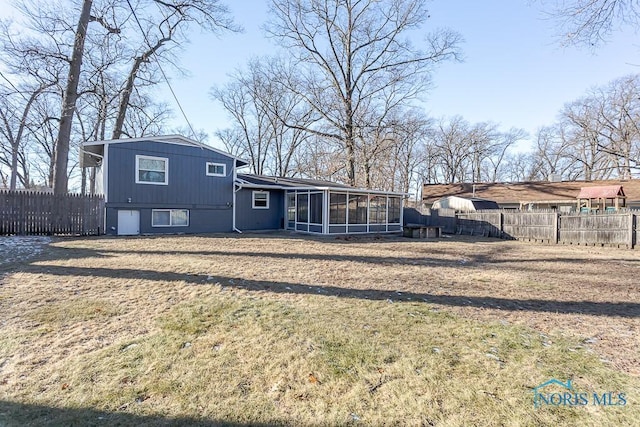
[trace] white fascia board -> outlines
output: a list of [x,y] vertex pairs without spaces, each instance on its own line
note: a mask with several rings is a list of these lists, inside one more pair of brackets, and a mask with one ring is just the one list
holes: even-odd
[[409,195],[408,193],[396,192],[391,192],[380,190],[370,190],[354,188],[333,187],[327,186],[286,186],[266,184],[254,184],[241,179],[236,179],[236,184],[243,188],[272,189],[298,191],[305,191],[309,190],[314,191],[323,191],[327,190],[332,192],[345,193],[373,194],[404,197]]

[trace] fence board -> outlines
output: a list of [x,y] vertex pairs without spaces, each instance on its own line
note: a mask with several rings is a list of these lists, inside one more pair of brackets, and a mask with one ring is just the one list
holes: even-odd
[[480,211],[459,213],[456,215],[457,219],[457,233],[462,234],[481,235],[489,237],[502,237],[502,212],[497,210]]
[[431,209],[427,210],[428,222],[427,220],[426,225],[441,227],[442,231],[446,233],[455,233],[457,221],[455,209],[441,208],[443,209]]
[[622,214],[599,214],[577,215],[564,215],[560,217],[559,236],[559,242],[569,244],[600,245],[618,245],[631,246],[631,239],[632,241],[630,222],[633,218],[631,213],[626,213]]
[[0,235],[22,234],[39,235],[51,235],[55,234],[68,235],[96,235],[103,233],[104,207],[104,200],[102,196],[87,196],[72,194],[59,196],[48,193],[21,191],[0,190]]
[[640,243],[640,211],[631,211],[596,214],[563,214],[552,210],[520,211],[505,211],[493,210],[455,213],[451,210],[440,209],[427,211],[425,223],[443,227],[443,231],[450,233],[459,233],[525,240],[567,244],[624,246],[630,248],[638,247]]
[[550,211],[534,211],[530,212],[504,212],[503,217],[503,231],[506,238],[526,240],[542,241],[556,243],[557,239],[556,223],[557,213]]

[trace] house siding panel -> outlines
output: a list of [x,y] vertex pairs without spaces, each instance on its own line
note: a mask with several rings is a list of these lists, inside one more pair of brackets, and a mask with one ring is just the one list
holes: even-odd
[[252,209],[252,189],[248,188],[244,188],[236,193],[236,202],[237,206],[236,215],[236,227],[241,230],[275,230],[283,228],[285,215],[284,206],[284,192],[281,190],[269,190],[269,209]]
[[[141,234],[154,233],[191,233],[224,232],[232,231],[233,169],[233,158],[208,150],[192,146],[144,141],[131,143],[114,143],[109,146],[108,155],[109,172],[108,177],[108,193],[106,207],[106,233],[117,234],[117,209],[140,210],[140,230]],[[136,155],[168,158],[168,185],[136,184]],[[189,227],[151,227],[151,213],[152,209],[188,209],[190,214]],[[222,163],[226,165],[227,177],[206,176],[206,162]]]
[[[208,233],[219,232],[232,232],[232,211],[230,208],[226,209],[189,209],[189,226],[171,227],[153,227],[151,222],[152,212],[152,208],[144,208],[128,205],[119,207],[110,207],[106,209],[107,227],[106,234],[117,234],[117,226],[118,210],[136,210],[140,211],[140,234],[147,234]],[[186,208],[179,206],[171,208],[180,209]]]
[[[232,201],[233,178],[232,173],[233,159],[208,150],[190,146],[149,142],[111,144],[109,150],[108,203],[127,203],[130,198],[131,203],[156,207],[166,207],[177,204],[193,204],[216,208],[227,207]],[[158,157],[169,158],[168,185],[136,184],[136,155],[144,155]],[[227,165],[227,177],[206,176],[206,162],[223,163]]]

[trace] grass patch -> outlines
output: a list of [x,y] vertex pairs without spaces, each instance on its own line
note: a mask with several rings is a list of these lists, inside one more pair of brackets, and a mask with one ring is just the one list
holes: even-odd
[[31,311],[27,316],[37,322],[45,324],[67,324],[100,319],[117,315],[119,311],[116,307],[104,301],[81,298],[72,298],[72,299],[61,301],[53,301]]
[[[554,336],[554,343],[546,347],[540,334],[527,327],[478,322],[431,310],[426,304],[352,301],[316,296],[295,303],[226,292],[205,299],[178,304],[158,319],[158,331],[141,339],[123,342],[82,358],[58,381],[69,386],[63,391],[53,386],[32,403],[54,403],[69,407],[81,406],[144,417],[162,414],[206,414],[208,418],[238,423],[262,422],[268,424],[341,425],[360,421],[374,426],[391,422],[404,424],[491,425],[498,420],[505,425],[531,425],[561,421],[588,425],[594,414],[582,408],[533,410],[533,387],[551,377],[572,379],[584,391],[615,390],[638,391],[631,378],[606,368],[595,355],[584,350],[568,351],[579,343]],[[631,407],[598,409],[599,423],[621,424],[639,411]]]
[[[75,250],[81,261],[55,257],[76,242],[58,243],[51,256],[4,280],[11,296],[0,304],[7,316],[0,332],[0,349],[6,356],[0,371],[0,425],[204,425],[220,423],[234,425],[506,425],[513,426],[564,425],[632,425],[640,418],[638,377],[605,360],[585,339],[583,322],[596,329],[611,323],[621,334],[626,323],[614,316],[604,317],[560,314],[513,308],[511,317],[493,306],[468,307],[476,301],[488,302],[487,287],[501,302],[511,298],[524,307],[527,297],[489,263],[459,266],[461,255],[444,246],[423,242],[405,249],[393,241],[344,244],[300,239],[290,240],[233,239],[195,237],[191,238],[79,240]],[[572,380],[577,393],[626,392],[629,403],[623,407],[533,407],[533,388],[549,379]],[[500,260],[495,253],[511,253],[520,247],[504,241],[511,252],[490,246],[472,246],[462,256],[469,260],[477,250],[493,262]],[[560,299],[566,274],[562,263],[557,278],[546,276],[545,284]],[[526,283],[531,263],[520,273],[506,261],[498,269],[510,268],[515,284]],[[435,294],[450,305],[427,300]],[[201,247],[225,248],[207,254]],[[455,278],[480,277],[477,283]],[[257,273],[251,265],[270,266]],[[552,328],[540,328],[543,317]],[[537,276],[548,274],[546,265]],[[634,317],[628,325],[638,325]]]

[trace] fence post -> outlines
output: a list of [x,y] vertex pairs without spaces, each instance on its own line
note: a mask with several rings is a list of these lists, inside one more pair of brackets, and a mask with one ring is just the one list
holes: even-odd
[[553,240],[554,245],[559,243],[559,218],[560,214],[557,212],[554,213],[553,228]]
[[628,225],[628,248],[633,250],[634,246],[634,216],[631,212],[627,215],[629,216]]

